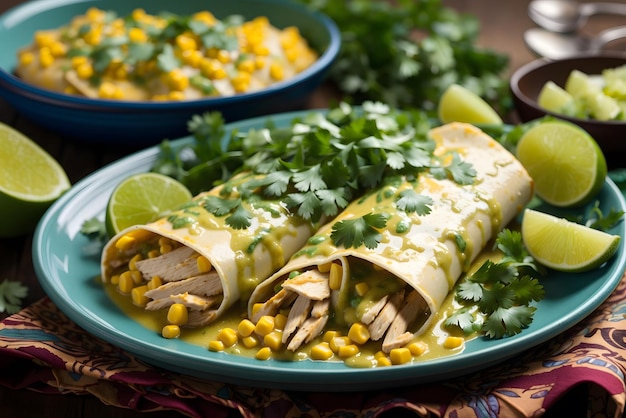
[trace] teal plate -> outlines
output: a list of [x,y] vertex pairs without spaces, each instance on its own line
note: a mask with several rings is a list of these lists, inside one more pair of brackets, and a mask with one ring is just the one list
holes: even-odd
[[[217,352],[176,339],[166,339],[129,318],[111,301],[95,278],[99,273],[99,258],[84,252],[90,243],[80,232],[82,221],[96,216],[102,219],[109,195],[115,186],[128,175],[149,170],[159,151],[155,146],[132,155],[101,169],[79,182],[47,211],[36,230],[33,246],[33,262],[42,287],[56,305],[73,321],[90,333],[133,354],[151,364],[187,375],[229,383],[270,388],[317,391],[344,391],[367,390],[435,381],[456,377],[491,366],[550,339],[575,325],[599,306],[619,284],[626,265],[626,251],[622,239],[617,255],[599,269],[588,273],[570,274],[551,272],[543,281],[547,296],[538,304],[534,322],[519,335],[498,340],[478,338],[467,343],[464,352],[446,358],[390,367],[363,369],[350,368],[339,362],[319,362],[308,360],[293,362],[270,360],[264,361]],[[624,197],[612,181],[607,179],[598,198],[602,210],[626,210]],[[241,131],[264,126],[267,116],[229,124],[227,131],[237,129]],[[287,126],[294,117],[303,115],[301,111],[275,115],[271,119],[279,126]],[[625,237],[626,224],[622,221],[609,232]],[[174,146],[191,141],[191,137],[175,141]],[[542,211],[552,211],[547,206]]]

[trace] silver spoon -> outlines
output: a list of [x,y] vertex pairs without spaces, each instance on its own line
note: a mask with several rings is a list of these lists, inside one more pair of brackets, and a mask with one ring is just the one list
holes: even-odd
[[573,32],[584,24],[590,16],[598,14],[613,14],[626,16],[626,4],[613,2],[596,2],[580,3],[574,0],[534,0],[529,3],[528,9],[528,13],[531,19],[538,25],[548,30],[561,33]]
[[568,34],[555,33],[541,28],[532,28],[527,30],[524,34],[524,40],[529,49],[536,55],[550,59],[557,59],[564,58],[587,52],[596,52],[600,51],[609,43],[622,38],[626,38],[626,26],[619,26],[599,32],[595,37],[590,37]]

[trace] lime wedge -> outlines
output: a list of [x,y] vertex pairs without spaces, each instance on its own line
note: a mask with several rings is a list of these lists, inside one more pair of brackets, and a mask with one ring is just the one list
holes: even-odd
[[518,158],[528,171],[534,181],[536,195],[548,203],[560,207],[567,207],[585,204],[593,198],[600,190],[606,178],[607,168],[605,157],[595,140],[585,131],[576,125],[565,121],[548,121],[536,125],[528,130],[522,137],[518,143],[516,153]]
[[13,237],[25,234],[32,231],[47,208],[64,192],[70,187],[70,182],[65,172],[56,160],[37,144],[19,132],[4,124],[0,123],[0,220],[0,237]]
[[438,116],[442,123],[459,122],[463,122],[473,124],[493,124],[498,125],[503,123],[503,121],[494,109],[483,99],[479,95],[464,87],[457,84],[452,84],[445,90],[440,99],[438,106]]
[[523,242],[532,257],[538,262],[545,266],[559,271],[570,272],[582,272],[591,270],[600,266],[612,257],[617,251],[620,241],[620,236],[593,229],[558,217],[530,209],[526,209],[523,216],[521,230]]
[[161,217],[191,200],[192,195],[185,185],[170,177],[156,173],[140,173],[131,176],[122,181],[113,191],[108,201],[105,218],[107,232],[111,237],[129,226],[149,223]]

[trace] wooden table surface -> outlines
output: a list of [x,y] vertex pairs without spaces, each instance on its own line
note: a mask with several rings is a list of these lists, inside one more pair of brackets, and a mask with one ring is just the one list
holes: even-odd
[[[535,58],[525,46],[522,37],[524,31],[534,25],[527,15],[528,0],[442,0],[445,6],[476,16],[481,23],[481,34],[478,42],[480,46],[508,54],[510,58],[510,72]],[[105,405],[93,396],[59,395],[44,395],[31,391],[0,388],[0,416],[8,418],[19,417],[93,417],[137,417],[145,414]],[[130,151],[92,147],[70,143],[38,126],[36,121],[30,120],[18,114],[5,102],[0,99],[0,121],[12,125],[37,142],[55,157],[63,166],[73,184],[100,167],[125,155]],[[33,269],[31,254],[32,236],[16,239],[0,239],[0,280],[6,279],[19,280],[29,287],[29,294],[25,301],[26,305],[35,302],[44,296]],[[585,28],[585,32],[594,33],[605,28],[626,23],[626,18],[612,17],[593,17]],[[327,95],[319,91],[310,100],[309,107],[324,107]],[[23,1],[19,0],[1,0],[0,14]],[[172,416],[174,414],[157,412],[146,415],[151,417]]]

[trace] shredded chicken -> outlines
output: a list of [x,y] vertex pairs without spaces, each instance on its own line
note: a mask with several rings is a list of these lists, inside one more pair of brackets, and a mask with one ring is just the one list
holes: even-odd
[[419,299],[419,294],[413,289],[406,298],[402,307],[387,330],[382,346],[384,352],[390,352],[391,349],[401,347],[407,344],[411,339],[413,334],[409,332],[406,332],[408,328],[415,320],[420,310]]
[[393,294],[389,299],[379,314],[369,326],[370,335],[372,340],[376,341],[382,338],[401,308],[404,297],[404,291],[400,291]]
[[149,290],[144,294],[151,299],[160,299],[174,294],[185,293],[189,293],[198,295],[209,296],[216,295],[222,293],[222,287],[220,278],[216,272],[212,272],[205,274],[173,282],[166,283],[152,290]]
[[283,283],[282,287],[287,290],[290,290],[308,298],[314,300],[323,300],[330,297],[330,292],[328,274],[323,274],[316,270],[309,270],[293,278],[287,280]]
[[197,265],[196,252],[188,247],[182,246],[171,251],[154,258],[149,258],[135,262],[137,268],[142,274],[145,280],[149,281],[155,276],[160,277],[162,281],[167,282],[176,281],[188,278],[198,274]]

